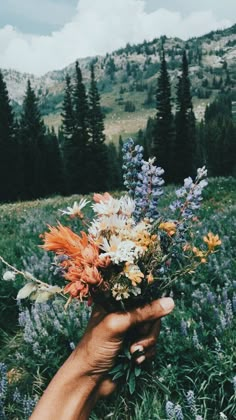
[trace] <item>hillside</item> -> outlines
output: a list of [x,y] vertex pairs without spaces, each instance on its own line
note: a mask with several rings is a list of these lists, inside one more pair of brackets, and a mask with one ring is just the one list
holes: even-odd
[[[178,38],[169,38],[163,37],[136,45],[129,45],[105,56],[90,57],[79,60],[85,83],[89,84],[89,67],[92,60],[96,65],[96,75],[100,91],[103,110],[106,116],[105,123],[106,133],[108,141],[117,139],[120,133],[125,137],[145,127],[147,118],[155,114],[155,93],[156,79],[160,64],[159,53],[161,45],[164,41],[165,48],[173,89],[173,98],[175,94],[175,87],[179,71],[182,49],[186,48],[188,57],[194,107],[197,119],[200,120],[203,116],[206,104],[213,99],[219,90],[232,88],[236,99],[236,24],[230,28],[224,30],[213,32],[198,38],[194,38],[184,41]],[[62,70],[50,72],[41,77],[36,77],[29,74],[23,74],[13,70],[2,70],[16,112],[20,111],[27,80],[29,78],[39,98],[40,108],[46,124],[59,127],[65,76],[67,72],[73,77],[74,63]],[[127,102],[131,102],[135,107],[130,106]]]

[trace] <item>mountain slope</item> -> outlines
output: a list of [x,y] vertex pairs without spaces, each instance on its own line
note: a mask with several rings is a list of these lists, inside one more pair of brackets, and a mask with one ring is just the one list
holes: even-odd
[[[127,136],[145,126],[147,118],[155,114],[155,95],[156,79],[160,64],[159,53],[162,43],[164,42],[167,60],[171,78],[174,96],[183,47],[186,48],[188,57],[193,99],[196,116],[200,120],[203,116],[206,104],[213,99],[219,90],[234,90],[236,85],[236,24],[230,28],[213,32],[198,38],[193,38],[186,41],[176,38],[161,37],[152,41],[136,45],[129,45],[105,56],[98,56],[79,60],[85,83],[89,84],[89,67],[92,60],[95,64],[96,74],[101,95],[101,101],[106,118],[105,122],[106,132],[108,140],[115,140],[120,134]],[[65,76],[68,72],[73,78],[74,63],[62,70],[50,72],[41,77],[21,73],[13,70],[2,70],[16,112],[20,111],[27,80],[30,79],[33,87],[38,95],[42,114],[47,124],[57,127],[60,125],[60,116]]]

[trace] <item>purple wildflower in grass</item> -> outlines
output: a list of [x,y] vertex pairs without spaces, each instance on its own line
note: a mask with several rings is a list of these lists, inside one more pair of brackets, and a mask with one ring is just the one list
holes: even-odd
[[201,350],[202,348],[201,344],[200,344],[198,336],[196,331],[195,329],[193,335],[192,339],[194,347],[198,350]]
[[8,387],[7,374],[7,368],[5,364],[4,363],[0,363],[0,419],[5,420],[6,418],[5,414],[4,403],[6,399]]
[[70,342],[69,345],[72,351],[75,350],[76,347],[74,342]]
[[227,325],[227,321],[223,312],[221,312],[220,317],[220,322],[221,330],[224,331],[226,329]]
[[215,342],[216,342],[215,346],[215,350],[219,356],[222,352],[222,349],[220,341],[216,338],[218,337],[215,337]]
[[233,311],[231,302],[228,298],[228,301],[226,303],[225,313],[228,326],[230,326],[233,320]]
[[236,395],[236,376],[234,376],[233,379],[233,384],[234,392]]
[[181,406],[178,403],[175,407],[174,411],[175,419],[178,420],[184,420],[184,418]]
[[181,332],[182,335],[184,336],[188,336],[187,325],[186,321],[182,319],[181,322],[180,328]]
[[232,299],[232,306],[233,312],[235,312],[236,314],[236,293],[234,293]]
[[175,408],[173,403],[171,401],[167,401],[166,404],[165,408],[166,412],[167,418],[171,420],[172,419],[173,419],[175,414],[174,412],[174,408]]
[[33,411],[36,404],[36,402],[35,400],[30,398],[26,396],[25,396],[23,400],[22,406],[23,404],[23,410],[24,416],[28,419],[31,415]]
[[187,404],[191,412],[195,417],[197,413],[197,411],[195,397],[194,393],[191,389],[190,391],[188,391],[186,396]]
[[204,179],[207,175],[207,171],[204,167],[197,170],[197,175],[194,182],[190,176],[184,180],[184,185],[180,188],[176,190],[176,195],[177,199],[169,206],[172,212],[178,211],[186,220],[192,217],[195,210],[199,208],[202,200],[202,192],[205,187],[209,183]]
[[22,400],[22,398],[20,393],[17,387],[16,387],[13,394],[13,401],[17,403],[18,405]]
[[208,303],[213,304],[214,304],[215,300],[215,296],[213,292],[212,291],[208,291],[207,294],[207,299]]

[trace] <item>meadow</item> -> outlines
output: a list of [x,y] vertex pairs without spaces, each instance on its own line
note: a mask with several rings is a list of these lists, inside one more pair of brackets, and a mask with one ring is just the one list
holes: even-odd
[[[197,272],[174,285],[171,292],[176,304],[174,312],[162,321],[162,331],[158,342],[155,362],[141,375],[135,395],[131,397],[124,386],[120,386],[114,395],[107,400],[99,402],[91,416],[92,420],[104,419],[135,420],[176,420],[215,420],[234,419],[236,411],[236,336],[235,332],[236,294],[236,178],[216,178],[209,180],[209,184],[204,193],[204,199],[194,231],[197,240],[210,231],[220,236],[222,244],[218,252],[210,258],[208,264],[203,264]],[[0,337],[1,341],[0,356],[0,419],[15,420],[28,419],[37,400],[52,376],[80,340],[89,317],[90,310],[84,305],[74,302],[66,313],[63,307],[64,303],[58,299],[42,304],[16,301],[17,292],[23,284],[23,280],[18,278],[14,281],[1,280],[6,267],[0,266]],[[53,273],[50,269],[51,256],[43,251],[38,246],[41,242],[39,235],[47,229],[47,224],[55,224],[57,220],[63,220],[64,225],[69,222],[58,211],[72,204],[80,196],[57,197],[29,202],[0,205],[0,254],[11,264],[30,273],[43,280],[54,281]],[[168,204],[174,196],[174,186],[168,186],[160,205],[168,215]]]

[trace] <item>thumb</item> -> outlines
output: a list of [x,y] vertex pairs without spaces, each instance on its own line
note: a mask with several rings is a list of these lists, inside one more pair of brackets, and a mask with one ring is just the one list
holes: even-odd
[[126,332],[129,328],[147,321],[153,321],[164,316],[168,315],[174,308],[174,303],[173,299],[169,297],[165,297],[154,301],[151,303],[141,308],[138,308],[129,312],[123,314],[119,314],[119,322],[117,326],[119,328],[119,332],[122,333]]

